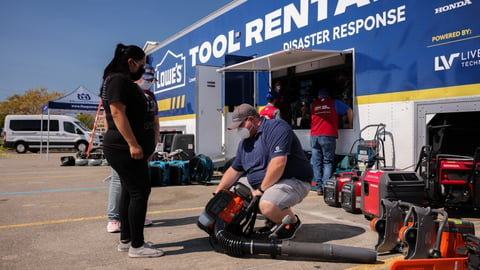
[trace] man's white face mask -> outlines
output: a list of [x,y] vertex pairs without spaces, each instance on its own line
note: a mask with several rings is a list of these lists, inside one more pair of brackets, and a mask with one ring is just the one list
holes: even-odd
[[142,80],[142,81],[139,85],[140,88],[144,90],[149,89],[151,89],[149,88],[153,85],[153,81],[151,82],[150,82],[146,80]]
[[248,129],[244,127],[240,128],[238,128],[237,131],[237,135],[242,139],[248,139],[250,137],[250,133],[249,129]]

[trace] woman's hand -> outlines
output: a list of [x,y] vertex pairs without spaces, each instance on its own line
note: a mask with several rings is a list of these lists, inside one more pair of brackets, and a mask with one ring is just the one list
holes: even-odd
[[140,145],[136,144],[137,145],[130,145],[129,149],[130,149],[131,158],[134,159],[142,159],[144,155],[143,152],[142,147],[141,149]]

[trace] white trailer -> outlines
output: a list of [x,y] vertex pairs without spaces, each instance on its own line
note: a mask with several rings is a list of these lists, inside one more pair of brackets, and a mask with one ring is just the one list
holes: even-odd
[[455,154],[473,154],[474,148],[479,145],[480,128],[478,122],[480,106],[480,16],[480,2],[452,0],[430,1],[386,0],[287,0],[278,1],[238,0],[232,2],[163,42],[147,42],[145,48],[150,62],[155,66],[157,82],[153,89],[159,102],[161,131],[195,133],[195,151],[223,161],[234,156],[238,140],[233,132],[226,131],[234,107],[245,102],[260,108],[266,104],[265,96],[275,81],[281,81],[287,105],[284,109],[284,119],[290,123],[301,139],[305,150],[309,149],[309,128],[298,124],[292,109],[304,96],[312,98],[318,87],[326,82],[339,98],[354,108],[354,129],[340,129],[336,154],[343,155],[348,154],[362,127],[372,124],[385,123],[388,134],[385,148],[389,165],[399,168],[406,168],[415,164],[420,148],[427,144],[436,146],[436,152],[451,152]]

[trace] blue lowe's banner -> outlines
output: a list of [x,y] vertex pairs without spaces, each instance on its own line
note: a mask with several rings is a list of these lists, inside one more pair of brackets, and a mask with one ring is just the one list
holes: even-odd
[[[195,112],[195,65],[224,66],[225,55],[229,54],[258,57],[279,51],[293,48],[329,50],[353,50],[356,96],[362,96],[416,90],[441,88],[450,86],[478,84],[480,67],[480,0],[302,0],[278,1],[251,0],[232,2],[231,7],[213,15],[211,20],[200,23],[198,27],[179,34],[177,38],[164,44],[150,55],[156,70],[157,81],[154,90],[160,103],[160,116],[169,116]],[[161,101],[167,99],[176,101],[161,105]]]

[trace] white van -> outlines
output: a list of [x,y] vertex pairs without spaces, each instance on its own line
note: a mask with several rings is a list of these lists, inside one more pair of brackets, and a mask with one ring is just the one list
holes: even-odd
[[[7,115],[5,119],[4,132],[4,147],[9,148],[14,148],[19,153],[24,153],[28,150],[32,152],[38,152],[41,144],[45,149],[48,145],[48,149],[71,148],[85,152],[87,151],[88,146],[92,132],[81,122],[73,117],[61,115]],[[92,147],[96,147],[100,146],[100,137],[96,134],[92,143]]]

